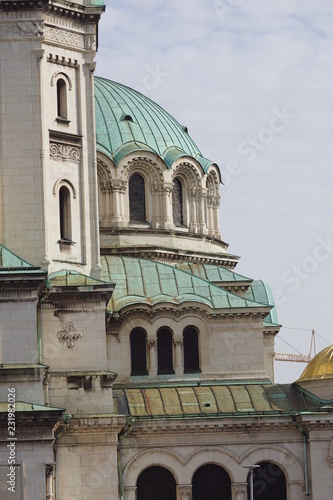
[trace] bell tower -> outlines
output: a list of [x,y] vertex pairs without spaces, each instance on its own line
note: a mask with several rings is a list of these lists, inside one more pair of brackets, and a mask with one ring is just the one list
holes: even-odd
[[29,262],[50,272],[67,269],[98,277],[100,269],[97,199],[97,170],[95,136],[94,95],[94,62],[97,46],[97,26],[104,7],[102,0],[79,0],[69,2],[65,0],[34,0],[17,2],[0,0],[0,242]]

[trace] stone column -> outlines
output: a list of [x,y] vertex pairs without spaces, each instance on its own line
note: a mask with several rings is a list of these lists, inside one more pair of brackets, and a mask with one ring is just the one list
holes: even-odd
[[247,483],[233,483],[233,488],[236,496],[235,497],[234,496],[235,500],[247,500]]
[[136,500],[136,493],[137,487],[135,486],[125,486],[124,491],[125,489],[125,495],[124,500]]
[[305,497],[305,481],[289,481],[288,484],[288,489],[290,493],[290,498],[293,500],[303,500]]
[[206,194],[206,190],[202,189],[199,194],[199,200],[198,198],[199,203],[198,207],[199,211],[199,233],[202,234],[206,234],[208,233],[207,226],[207,222],[205,218],[205,212]]
[[175,348],[175,374],[178,375],[182,375],[184,371],[183,360],[183,338],[181,337],[177,337],[172,340],[174,340]]
[[54,482],[55,468],[55,464],[47,464],[45,465],[46,477],[46,500],[53,500],[54,498]]
[[171,183],[165,183],[162,189],[163,193],[163,197],[164,223],[164,229],[171,229],[173,228],[172,207],[172,196],[173,184]]
[[157,353],[156,344],[156,340],[154,339],[148,339],[149,351],[149,375],[152,377],[156,376],[157,372],[157,365],[156,361]]
[[197,233],[198,229],[197,218],[197,212],[196,207],[197,203],[197,196],[196,187],[191,187],[189,191],[190,208],[189,221],[189,227],[192,232]]
[[192,500],[192,485],[178,485],[177,488],[177,500]]
[[215,236],[214,227],[213,229],[214,224],[213,219],[213,199],[211,195],[208,195],[207,198],[207,214],[208,232],[209,236],[213,237]]
[[122,205],[121,201],[121,197],[125,191],[125,187],[123,182],[118,180],[113,181],[111,186],[112,192],[112,226],[115,227],[123,226],[123,219],[121,211],[121,207]]
[[161,187],[156,181],[151,184],[150,188],[152,196],[152,211],[153,209],[152,218],[152,229],[157,229],[161,227],[161,210],[160,203]]
[[221,199],[220,196],[216,196],[213,201],[213,227],[215,235],[216,238],[221,239],[221,233],[219,223],[219,211],[220,203]]

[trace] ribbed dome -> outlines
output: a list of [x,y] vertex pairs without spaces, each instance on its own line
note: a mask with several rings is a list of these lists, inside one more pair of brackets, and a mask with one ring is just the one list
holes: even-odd
[[333,379],[333,345],[332,345],[319,352],[311,361],[306,367],[298,381],[299,382],[303,381],[316,380]]
[[124,85],[99,77],[95,77],[95,105],[97,150],[107,155],[117,164],[123,157],[132,152],[142,150],[150,151],[160,156],[169,168],[176,159],[183,156],[191,156],[199,162],[206,173],[212,162],[202,156],[200,151],[187,132],[186,128],[178,123],[171,115],[150,99],[138,92]]

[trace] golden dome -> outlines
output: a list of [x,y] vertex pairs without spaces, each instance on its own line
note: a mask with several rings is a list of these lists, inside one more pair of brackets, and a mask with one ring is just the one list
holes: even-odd
[[333,379],[333,344],[321,351],[312,359],[303,372],[301,376],[298,381],[316,380]]

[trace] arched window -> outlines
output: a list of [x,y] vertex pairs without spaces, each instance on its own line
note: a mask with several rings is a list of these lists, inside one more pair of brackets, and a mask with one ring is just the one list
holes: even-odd
[[62,186],[59,191],[59,203],[60,225],[60,239],[70,241],[72,240],[72,234],[71,211],[71,195],[69,190],[66,186]]
[[176,483],[174,478],[170,471],[163,467],[156,466],[152,466],[142,472],[139,477],[137,483],[137,500],[176,500],[177,496],[176,491]]
[[[279,466],[271,462],[261,462],[259,468],[255,468],[253,472],[253,494],[254,500],[287,500],[286,485],[286,479],[283,471]],[[248,495],[250,495],[249,486],[248,488]]]
[[208,464],[199,468],[194,474],[192,482],[192,496],[193,500],[231,500],[231,481],[227,472],[220,466],[213,464]]
[[67,120],[67,93],[66,82],[61,78],[57,80],[57,114],[58,118],[63,118],[61,119]]
[[183,215],[183,193],[181,181],[177,178],[175,178],[173,182],[172,201],[173,221],[176,227],[177,226],[181,226],[184,224]]
[[200,371],[199,364],[199,352],[198,337],[198,333],[196,329],[192,327],[189,327],[184,330],[183,337],[184,361],[184,373],[195,373]]
[[170,330],[164,328],[159,330],[157,334],[157,340],[158,362],[158,374],[162,375],[163,374],[174,374],[173,365],[173,355],[172,334]]
[[130,217],[130,221],[139,222],[146,222],[145,197],[145,184],[144,180],[141,175],[137,174],[133,174],[129,180],[129,199]]
[[131,331],[130,337],[131,357],[131,376],[147,375],[146,350],[146,333],[141,329],[137,328]]

